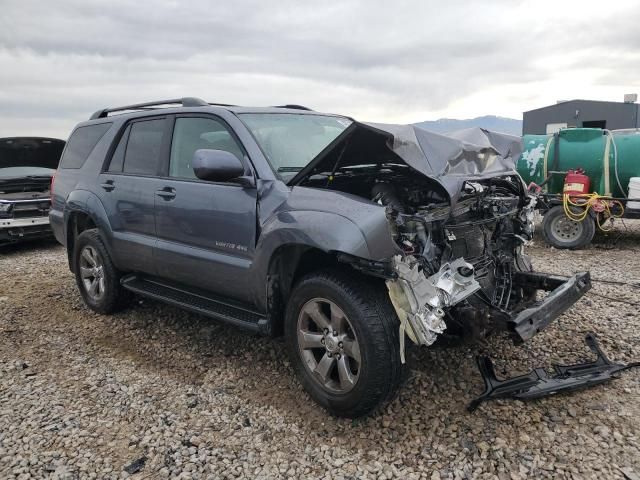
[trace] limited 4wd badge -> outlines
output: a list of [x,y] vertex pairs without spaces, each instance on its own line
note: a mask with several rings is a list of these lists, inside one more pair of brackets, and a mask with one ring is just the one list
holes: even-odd
[[244,245],[235,244],[235,243],[219,241],[215,241],[215,245],[218,247],[223,248],[230,250],[235,250],[244,252],[248,251],[248,247]]

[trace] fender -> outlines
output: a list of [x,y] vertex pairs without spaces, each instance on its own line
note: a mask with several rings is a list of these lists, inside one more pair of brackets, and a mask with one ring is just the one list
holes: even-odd
[[[335,250],[372,260],[383,260],[393,255],[397,248],[392,238],[386,214],[385,207],[358,196],[339,191],[305,187],[294,187],[285,201],[281,203],[269,214],[263,211],[263,207],[268,203],[264,197],[260,199],[261,214],[266,217],[261,226],[261,232],[257,247],[265,242],[272,231],[292,232],[296,231],[304,241],[300,242],[328,251]],[[286,240],[291,233],[284,233],[282,243],[299,243]]]
[[63,216],[65,245],[68,245],[67,233],[71,216],[75,213],[79,213],[86,214],[102,232],[107,247],[112,253],[113,232],[105,209],[98,197],[89,190],[74,190],[68,196],[64,205]]
[[[389,260],[398,250],[392,238],[384,207],[348,194],[332,191],[322,191],[298,187],[293,190],[305,190],[296,199],[294,194],[274,213],[262,227],[256,250],[255,261],[252,267],[252,296],[257,306],[267,307],[266,287],[270,263],[277,249],[283,246],[296,246],[317,249],[326,253],[340,253],[359,258],[375,261]],[[325,205],[328,196],[335,197],[328,203],[334,207],[333,211],[299,208],[303,206],[319,205],[314,200],[318,193],[322,195]]]

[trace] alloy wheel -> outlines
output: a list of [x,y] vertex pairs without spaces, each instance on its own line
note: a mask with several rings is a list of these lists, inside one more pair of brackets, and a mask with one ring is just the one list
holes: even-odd
[[361,355],[358,341],[351,323],[343,311],[332,301],[322,298],[314,298],[303,305],[299,315],[297,324],[298,348],[304,364],[314,380],[327,390],[336,393],[345,393],[349,391],[356,385],[361,367]]
[[105,292],[104,266],[101,257],[93,246],[87,245],[82,249],[80,256],[80,275],[85,290],[88,296],[94,301],[98,301],[104,296]]

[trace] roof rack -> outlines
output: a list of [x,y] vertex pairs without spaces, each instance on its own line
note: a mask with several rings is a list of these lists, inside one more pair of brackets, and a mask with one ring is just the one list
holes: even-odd
[[209,104],[203,100],[193,97],[185,97],[178,99],[164,100],[130,105],[119,107],[102,109],[95,112],[90,118],[90,120],[107,117],[109,113],[119,112],[133,110],[144,110],[151,109],[148,107],[157,107],[165,105],[172,105],[176,104],[185,107],[194,107],[209,106]]
[[305,106],[294,104],[287,104],[285,105],[280,105],[272,107],[274,108],[279,108],[294,109],[301,110],[312,111],[312,109]]

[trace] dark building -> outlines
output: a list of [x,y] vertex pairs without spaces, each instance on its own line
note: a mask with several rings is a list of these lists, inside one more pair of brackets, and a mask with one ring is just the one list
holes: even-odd
[[632,101],[626,102],[615,102],[584,100],[574,100],[558,102],[557,104],[528,111],[523,113],[523,134],[540,134],[553,133],[562,128],[580,127],[605,128],[610,130],[640,127],[639,120],[639,104],[635,102],[635,96],[629,96]]

